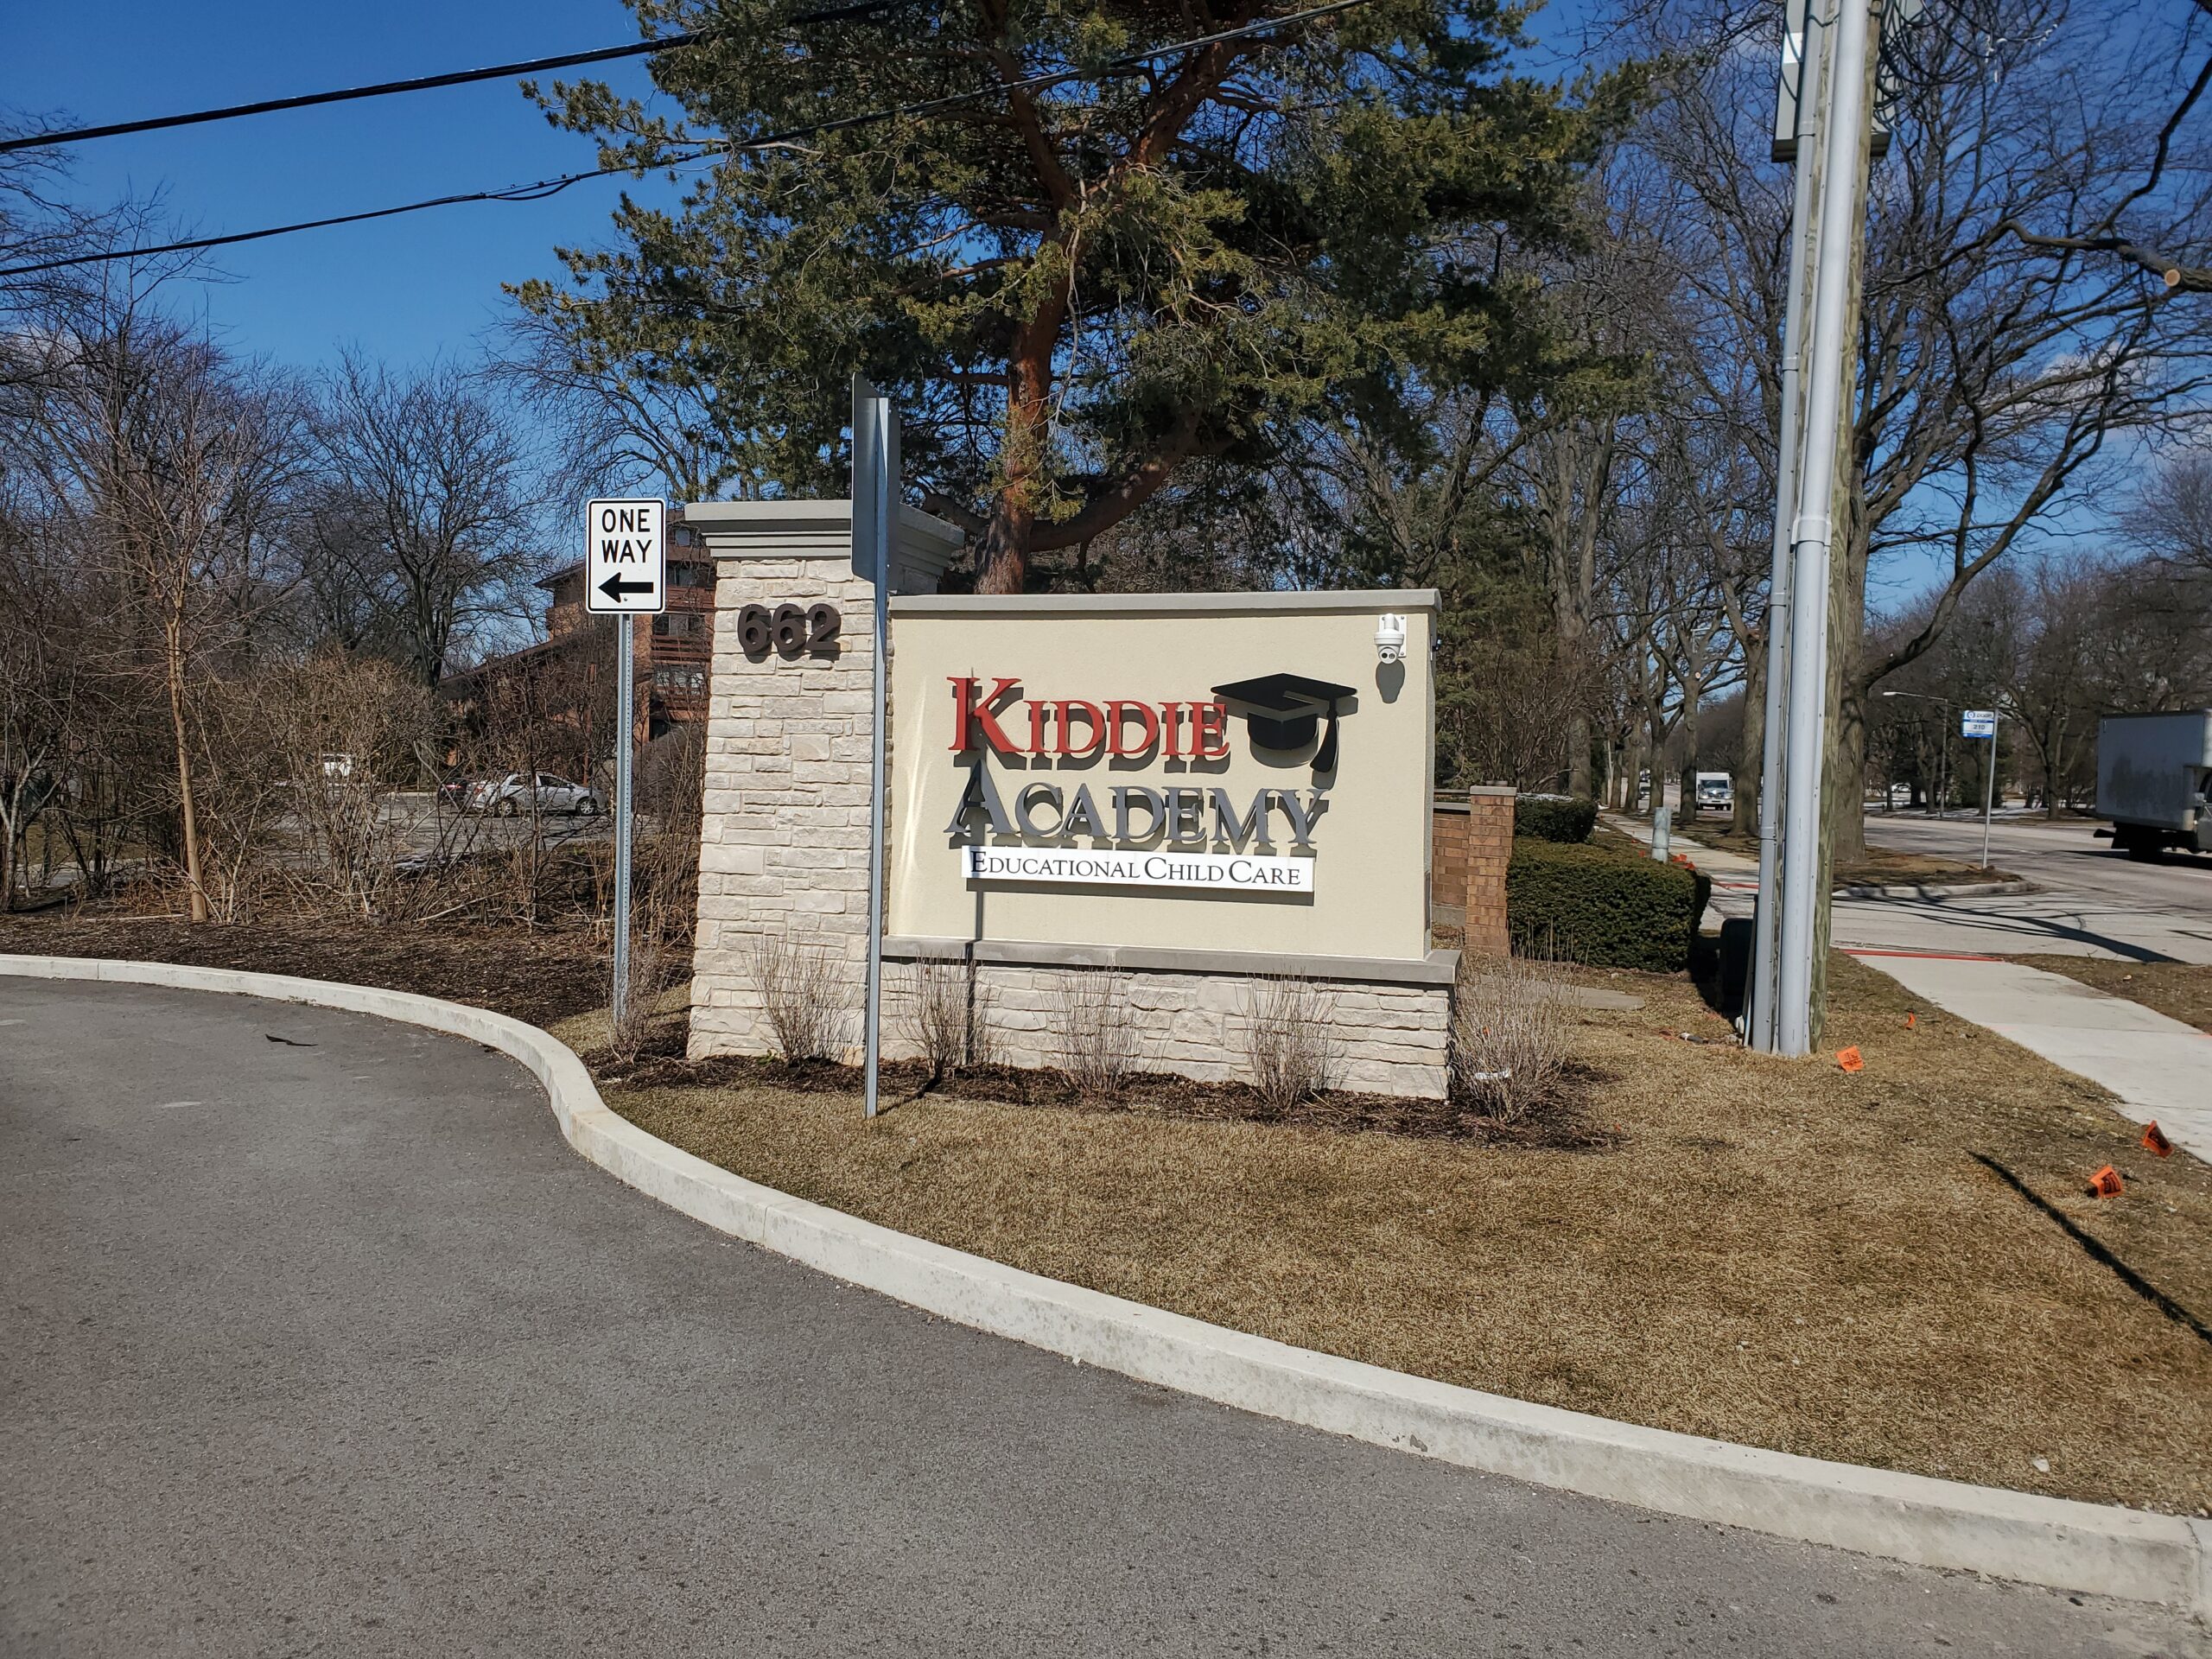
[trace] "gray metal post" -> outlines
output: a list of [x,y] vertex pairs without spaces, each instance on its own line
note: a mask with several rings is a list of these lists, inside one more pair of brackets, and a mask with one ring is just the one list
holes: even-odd
[[1981,867],[1985,871],[1989,868],[1991,823],[1993,806],[1993,784],[1998,751],[1998,739],[1993,724],[1989,743],[1985,786],[1985,817]]
[[615,846],[612,1016],[618,1030],[624,1020],[630,991],[630,963],[634,622],[629,614],[613,617],[618,639],[614,827]]
[[868,944],[864,1024],[864,1115],[871,1119],[878,1113],[880,1039],[880,1001],[887,739],[888,611],[900,496],[899,428],[892,402],[855,375],[853,404],[855,565],[866,563],[873,582],[872,732]]
[[1853,230],[1866,123],[1866,74],[1870,28],[1867,0],[1841,0],[1829,52],[1821,188],[1802,467],[1793,534],[1793,613],[1783,845],[1789,850],[1783,873],[1776,1051],[1789,1057],[1808,1054],[1811,1047],[1811,999],[1818,906],[1825,900],[1817,880],[1827,677],[1832,500],[1839,433],[1843,419],[1844,353],[1853,346],[1848,327]]
[[1784,792],[1784,765],[1790,664],[1791,528],[1796,512],[1802,418],[1799,387],[1804,328],[1803,300],[1805,252],[1812,215],[1814,169],[1802,146],[1819,131],[1812,111],[1819,61],[1813,53],[1814,29],[1808,19],[1802,35],[1796,128],[1801,144],[1796,159],[1781,372],[1776,510],[1771,549],[1772,569],[1766,627],[1768,660],[1758,829],[1759,849],[1753,963],[1745,1036],[1752,1048],[1770,1052],[1774,1047],[1778,984],[1777,951],[1781,858],[1778,837]]

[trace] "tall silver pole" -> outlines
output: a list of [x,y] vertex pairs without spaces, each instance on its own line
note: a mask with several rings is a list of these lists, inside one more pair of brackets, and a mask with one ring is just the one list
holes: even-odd
[[618,639],[615,771],[615,859],[613,907],[613,984],[611,1005],[614,1026],[619,1032],[625,1017],[630,989],[630,939],[631,920],[633,664],[634,624],[632,616],[621,613],[613,618]]
[[1832,503],[1838,437],[1842,421],[1844,353],[1853,346],[1847,330],[1855,211],[1866,135],[1866,74],[1870,22],[1867,0],[1841,0],[1829,54],[1827,114],[1821,136],[1823,159],[1803,458],[1793,537],[1791,678],[1789,696],[1783,845],[1788,850],[1783,872],[1776,1052],[1802,1057],[1811,1048],[1811,998],[1818,906],[1819,842],[1827,692]]
[[1772,569],[1766,627],[1768,659],[1764,700],[1765,720],[1759,809],[1758,882],[1747,1039],[1756,1050],[1771,1052],[1775,1046],[1780,852],[1777,843],[1784,789],[1783,772],[1790,672],[1791,525],[1796,512],[1802,415],[1799,388],[1804,328],[1805,253],[1813,208],[1814,168],[1803,149],[1817,134],[1815,89],[1819,67],[1814,48],[1815,27],[1808,17],[1802,38],[1796,108],[1799,145],[1796,158],[1787,273],[1777,458],[1777,500],[1772,539]]
[[898,424],[891,401],[871,389],[862,410],[856,398],[855,442],[859,454],[863,419],[873,428],[868,459],[874,463],[864,477],[856,478],[855,511],[861,507],[857,491],[867,490],[874,577],[872,690],[872,734],[868,881],[868,928],[865,1016],[865,1116],[877,1116],[880,1041],[880,994],[883,918],[884,823],[887,762],[887,618],[900,491]]

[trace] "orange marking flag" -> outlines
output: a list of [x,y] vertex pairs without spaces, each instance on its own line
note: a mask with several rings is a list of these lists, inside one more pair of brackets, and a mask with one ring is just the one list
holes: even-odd
[[2101,1169],[2091,1178],[2088,1189],[2089,1196],[2100,1198],[2119,1196],[2125,1191],[2122,1179],[2114,1167],[2108,1165]]
[[2141,1143],[2144,1148],[2162,1158],[2169,1156],[2172,1150],[2171,1143],[2154,1119],[2146,1125]]
[[1836,1057],[1839,1066],[1846,1072],[1855,1073],[1864,1070],[1865,1063],[1859,1046],[1853,1046],[1839,1051]]

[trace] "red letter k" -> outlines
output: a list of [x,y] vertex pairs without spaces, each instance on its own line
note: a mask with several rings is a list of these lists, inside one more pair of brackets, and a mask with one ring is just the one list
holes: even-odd
[[960,753],[975,746],[977,736],[995,752],[1007,757],[1020,752],[996,721],[990,707],[1020,689],[1018,678],[997,677],[988,695],[979,695],[980,680],[968,677],[950,677],[956,696],[956,724],[951,750]]

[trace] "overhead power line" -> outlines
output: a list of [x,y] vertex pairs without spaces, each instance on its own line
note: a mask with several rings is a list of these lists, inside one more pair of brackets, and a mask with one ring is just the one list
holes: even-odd
[[378,219],[447,206],[493,201],[531,201],[546,199],[577,183],[621,174],[638,174],[730,156],[791,148],[806,139],[895,120],[926,116],[977,101],[1087,79],[1105,79],[1157,58],[1261,35],[1357,8],[1370,0],[1335,0],[1290,15],[1124,54],[1096,69],[1054,70],[973,91],[807,124],[748,140],[706,145],[696,155],[659,163],[627,163],[583,171],[499,189],[452,194],[385,207],[238,232],[181,240],[150,247],[111,250],[0,269],[0,279],[78,266],[200,251],[302,232]]
[[[72,143],[342,102],[435,89],[656,54],[715,39],[729,31],[717,29],[678,33],[630,44],[461,71],[121,123],[31,134],[0,141],[0,153]],[[804,25],[848,19],[888,10],[906,0],[861,0],[801,14],[785,20],[788,25]]]

